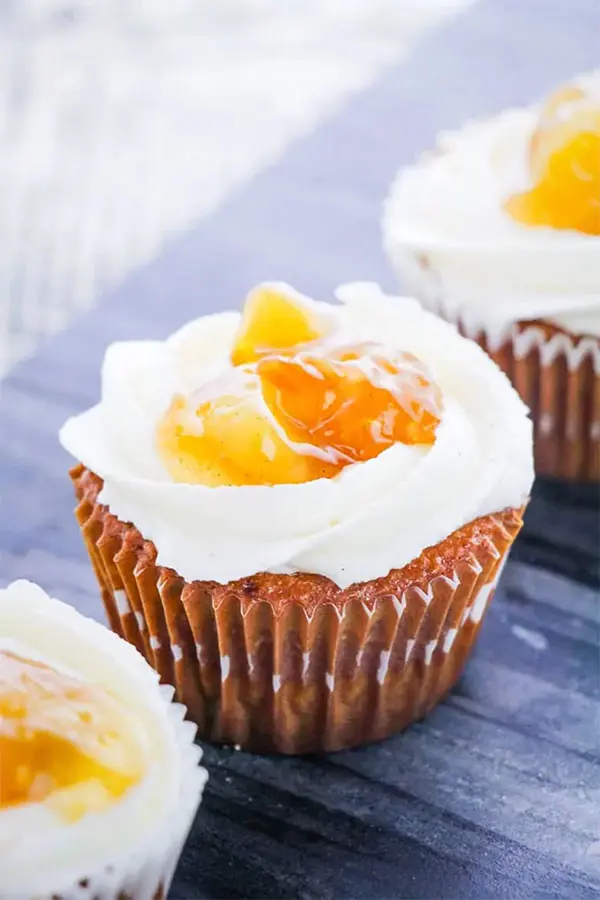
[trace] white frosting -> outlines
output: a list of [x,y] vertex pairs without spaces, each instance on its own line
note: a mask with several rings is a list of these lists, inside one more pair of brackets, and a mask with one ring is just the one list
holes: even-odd
[[[157,676],[135,649],[97,623],[85,618],[58,600],[52,600],[37,586],[21,580],[0,591],[0,647],[101,686],[119,698],[131,710],[130,725],[138,739],[146,764],[142,780],[111,806],[69,824],[44,804],[26,804],[0,810],[0,892],[2,896],[27,897],[68,892],[82,878],[92,879],[92,887],[100,885],[108,865],[114,878],[137,867],[147,856],[152,866],[160,862],[169,846],[176,846],[181,828],[188,829],[206,777],[198,765],[199,753],[193,745],[193,728],[181,746],[182,712],[182,708],[167,702],[173,691],[159,686]],[[193,803],[186,809],[180,800],[184,789]]]
[[[458,132],[440,136],[438,155],[427,154],[420,162],[399,172],[386,203],[383,224],[384,243],[392,261],[411,290],[418,290],[419,299],[429,303],[431,290],[422,296],[423,280],[416,271],[419,257],[424,256],[437,281],[438,293],[450,318],[459,318],[497,338],[514,322],[544,318],[575,334],[600,336],[600,236],[543,227],[529,227],[515,221],[502,208],[509,195],[529,187],[526,166],[527,147],[539,113],[539,107],[510,110],[494,118],[471,123]],[[600,71],[585,78],[587,88],[600,91]]]
[[531,424],[526,409],[502,373],[475,344],[459,336],[452,327],[423,310],[414,300],[385,297],[375,285],[352,285],[338,291],[345,306],[322,306],[337,317],[347,334],[412,352],[427,365],[443,393],[444,412],[432,447],[396,444],[368,462],[346,466],[337,477],[303,484],[214,488],[172,482],[155,450],[155,427],[175,391],[191,391],[225,368],[239,316],[230,312],[195,320],[164,342],[132,342],[110,345],[104,362],[101,403],[86,412],[67,421],[59,437],[69,452],[105,480],[101,499],[120,520],[134,522],[143,535],[155,543],[160,564],[176,569],[187,581],[208,579],[223,583],[263,571],[290,572],[304,571],[328,576],[341,587],[384,575],[404,565],[477,516],[521,505],[528,495],[533,477]]

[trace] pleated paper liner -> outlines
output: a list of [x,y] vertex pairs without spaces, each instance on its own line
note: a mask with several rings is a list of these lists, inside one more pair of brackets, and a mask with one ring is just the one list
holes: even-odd
[[545,320],[514,322],[510,335],[500,343],[492,341],[483,330],[474,328],[448,311],[440,276],[425,254],[410,253],[407,249],[394,246],[390,242],[387,248],[395,268],[408,289],[427,308],[456,325],[462,334],[476,341],[506,373],[531,412],[534,425],[535,470],[537,475],[572,482],[600,482],[600,341],[599,337],[574,335]]
[[510,338],[495,348],[483,332],[477,333],[476,340],[507,374],[523,400],[531,411],[534,424],[535,466],[537,475],[573,481],[600,482],[600,341],[593,337],[576,337],[545,321],[515,323]]
[[493,343],[483,331],[472,332],[459,320],[456,324],[463,334],[474,339],[505,372],[531,412],[534,428],[535,471],[538,476],[574,482],[600,482],[600,341],[593,337],[576,337],[545,321],[520,322],[513,324],[510,336],[499,345]]
[[341,590],[323,576],[261,574],[225,585],[210,582],[187,583],[173,571],[157,565],[154,545],[144,539],[133,525],[120,522],[96,501],[103,482],[81,465],[71,471],[79,504],[76,514],[101,588],[110,627],[134,644],[158,671],[163,681],[175,684],[178,700],[186,705],[204,740],[237,745],[252,751],[294,754],[337,750],[379,740],[423,717],[450,690],[463,668],[511,544],[522,525],[521,510],[508,510],[470,523],[402,569],[382,578]]

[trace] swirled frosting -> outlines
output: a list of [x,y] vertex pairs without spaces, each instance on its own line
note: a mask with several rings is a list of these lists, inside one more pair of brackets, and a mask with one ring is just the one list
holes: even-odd
[[[440,136],[436,153],[427,154],[416,164],[400,170],[385,205],[383,224],[384,243],[392,262],[418,297],[427,304],[441,306],[448,318],[465,321],[470,333],[482,329],[499,341],[513,322],[545,319],[576,335],[600,335],[600,236],[575,231],[524,225],[512,218],[502,207],[507,197],[528,187],[527,156],[531,135],[538,119],[540,106],[511,110],[489,119],[470,123],[459,131]],[[575,80],[594,96],[600,95],[600,71]]]
[[115,343],[107,349],[102,376],[102,400],[97,406],[67,421],[59,436],[64,447],[105,481],[100,498],[120,520],[133,522],[145,538],[155,542],[159,564],[174,568],[187,580],[213,580],[223,583],[260,572],[311,572],[329,577],[341,587],[378,577],[404,565],[475,517],[523,504],[533,480],[531,424],[526,409],[502,373],[475,344],[459,336],[453,328],[422,309],[413,299],[385,297],[375,285],[357,284],[338,290],[343,305],[317,304],[351,338],[374,341],[415,354],[426,365],[443,394],[443,414],[432,446],[396,443],[371,460],[346,466],[336,477],[295,484],[211,487],[173,482],[156,451],[155,426],[175,393],[192,392],[231,366],[230,353],[240,314],[230,312],[207,316],[190,323],[165,341]]

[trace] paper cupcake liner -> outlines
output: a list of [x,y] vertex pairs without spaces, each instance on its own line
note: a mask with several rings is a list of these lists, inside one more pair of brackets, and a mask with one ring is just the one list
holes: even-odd
[[98,578],[110,625],[144,652],[166,682],[174,683],[179,700],[186,705],[203,739],[240,746],[253,751],[294,754],[338,750],[382,739],[423,717],[449,691],[462,670],[509,549],[522,524],[521,510],[509,510],[473,521],[400,570],[392,571],[388,576],[341,590],[323,576],[261,574],[225,585],[209,582],[186,583],[180,576],[156,563],[156,549],[132,525],[119,522],[96,498],[103,482],[80,465],[71,472],[79,502],[76,514]]
[[595,360],[600,354],[600,341],[594,338],[580,338],[570,335],[551,324],[539,321],[514,323],[509,338],[496,349],[484,332],[472,335],[506,373],[530,410],[534,424],[535,466],[538,475],[573,481],[600,481],[600,368]]
[[[206,771],[200,766],[201,750],[195,743],[196,726],[186,719],[186,710],[181,704],[173,702],[174,688],[165,684],[157,685],[158,676],[148,669],[148,682],[150,687],[159,691],[174,738],[174,763],[181,773],[177,797],[169,797],[168,807],[147,836],[131,843],[124,837],[113,856],[106,855],[92,871],[74,861],[61,875],[45,873],[42,865],[36,866],[35,861],[21,879],[10,879],[10,884],[0,883],[0,900],[161,900],[166,897],[174,871],[199,805],[207,777]],[[73,615],[79,634],[104,628],[69,609],[65,615]],[[113,637],[106,631],[108,639]]]
[[450,311],[446,303],[440,277],[426,255],[388,247],[394,265],[409,291],[429,309],[456,326],[461,333],[477,342],[508,376],[526,405],[530,408],[534,425],[535,474],[546,477],[578,482],[600,482],[600,339],[593,336],[575,336],[545,320],[515,322],[499,341],[481,328]]

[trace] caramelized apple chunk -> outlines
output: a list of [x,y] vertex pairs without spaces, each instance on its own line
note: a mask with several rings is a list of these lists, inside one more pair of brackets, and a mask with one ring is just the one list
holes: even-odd
[[260,358],[254,365],[235,369],[192,398],[176,397],[158,427],[158,449],[166,467],[174,480],[211,486],[298,483],[336,476],[346,465],[371,459],[395,443],[430,444],[435,440],[435,430],[441,416],[441,396],[421,363],[409,354],[386,355],[385,349],[368,343],[325,352],[325,345],[321,346],[322,354],[305,351],[292,356],[274,354]]
[[280,433],[261,400],[259,381],[255,373],[238,370],[211,386],[209,391],[201,391],[189,398],[177,395],[160,423],[158,431],[158,448],[166,468],[175,481],[202,484],[209,486],[300,483],[335,474],[331,467],[317,458],[300,454]]
[[48,666],[0,650],[0,808],[34,802],[45,803],[68,821],[74,821],[89,812],[97,812],[116,800],[142,776],[141,748],[131,734],[127,713],[122,704],[101,688],[60,673]]
[[340,469],[347,464],[371,459],[396,442],[407,444],[432,444],[435,438],[435,429],[440,419],[441,397],[428,379],[424,369],[414,357],[408,354],[397,354],[393,360],[386,357],[377,346],[364,345],[339,351],[329,358],[303,353],[293,358],[267,357],[258,362],[257,369],[266,403],[275,419],[293,443],[318,447]]
[[529,155],[529,170],[532,181],[532,189],[510,196],[504,208],[515,220],[527,225],[576,230],[587,234],[600,235],[600,100],[591,96],[578,86],[567,86],[557,91],[545,102],[530,142]]
[[322,337],[327,332],[327,323],[298,296],[286,292],[285,286],[265,284],[257,287],[247,297],[231,354],[232,363],[236,366],[254,362],[268,353],[290,351],[299,346],[308,344]]

